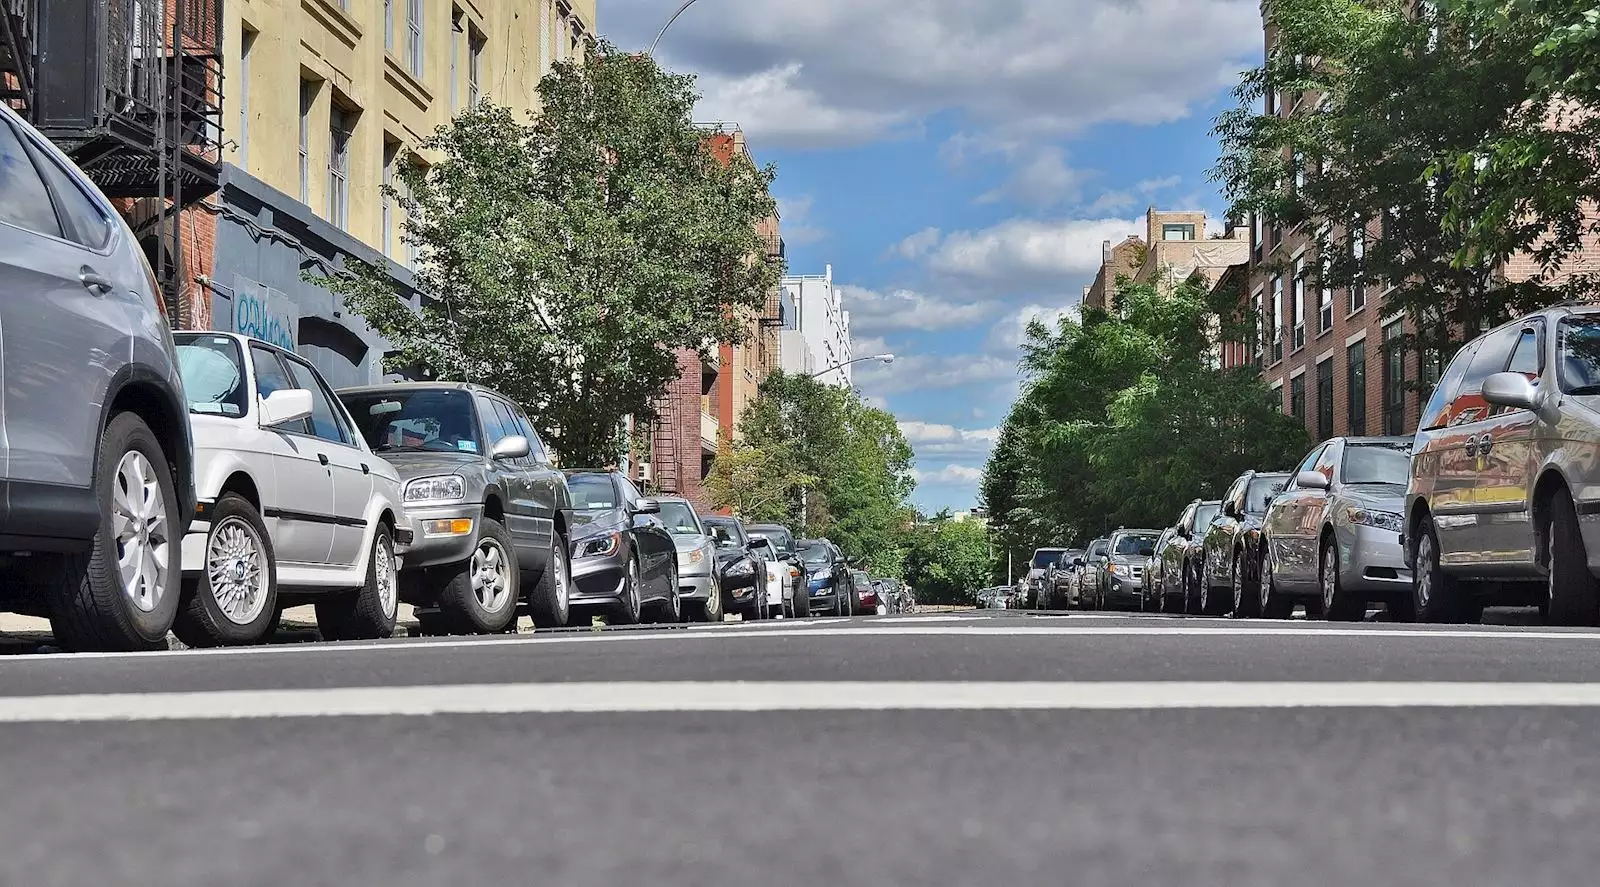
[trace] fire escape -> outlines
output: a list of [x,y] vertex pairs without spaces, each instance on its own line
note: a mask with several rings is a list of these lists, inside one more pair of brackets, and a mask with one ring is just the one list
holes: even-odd
[[217,192],[220,178],[222,69],[221,40],[221,0],[0,0],[0,97],[59,147],[126,213],[155,270],[175,323],[186,317],[183,301],[186,284],[181,210]]

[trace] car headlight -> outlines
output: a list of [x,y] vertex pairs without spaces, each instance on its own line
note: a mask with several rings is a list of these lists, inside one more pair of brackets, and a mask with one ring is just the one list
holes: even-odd
[[433,501],[457,501],[465,498],[465,487],[463,479],[457,475],[446,475],[415,478],[407,483],[404,489],[404,499],[407,503]]
[[616,552],[620,546],[621,538],[620,533],[610,533],[602,536],[586,540],[581,543],[581,547],[578,553],[578,557],[593,557],[610,555]]
[[680,567],[684,567],[697,565],[703,562],[705,558],[705,552],[701,549],[696,549],[679,553],[679,563]]
[[1403,518],[1401,514],[1350,507],[1347,511],[1347,517],[1351,524],[1369,526],[1397,533],[1403,531]]
[[1133,570],[1132,565],[1120,564],[1114,564],[1109,567],[1111,574],[1120,578],[1131,578]]
[[744,576],[753,575],[755,571],[754,564],[750,559],[741,559],[728,568],[727,573],[732,576]]

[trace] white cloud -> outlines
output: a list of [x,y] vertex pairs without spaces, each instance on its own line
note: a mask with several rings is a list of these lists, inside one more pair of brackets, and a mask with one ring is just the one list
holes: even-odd
[[854,372],[854,383],[868,394],[885,396],[923,390],[941,390],[978,384],[993,383],[1000,389],[1002,382],[1009,382],[1013,391],[1017,375],[1017,361],[976,354],[911,354],[897,357],[893,364],[863,363]]
[[982,230],[950,232],[931,252],[927,260],[931,270],[969,279],[1049,286],[1070,291],[1075,279],[1094,274],[1101,264],[1103,241],[1119,241],[1138,228],[1138,221],[1108,218],[1101,219],[1045,220],[1014,218]]
[[815,199],[810,195],[804,195],[792,198],[777,197],[781,222],[781,234],[787,242],[797,244],[808,244],[817,242],[826,238],[828,232],[822,228],[808,224]]
[[1020,162],[1010,177],[1000,186],[980,196],[978,203],[991,203],[1010,200],[1029,206],[1040,207],[1080,201],[1085,183],[1093,174],[1070,167],[1064,151],[1059,146],[1045,146]]
[[919,484],[941,484],[970,486],[975,485],[981,481],[984,473],[982,469],[964,465],[951,464],[932,471],[913,469],[913,475]]
[[[1170,190],[1181,182],[1181,176],[1173,175],[1165,177],[1139,181],[1131,189],[1115,190],[1104,192],[1084,208],[1083,213],[1091,215],[1122,211],[1135,207],[1141,200],[1147,200],[1161,192]],[[1185,201],[1182,205],[1193,205]]]
[[899,428],[920,458],[934,458],[987,457],[999,435],[999,428],[962,429],[951,425],[916,421],[900,421]]
[[941,235],[941,230],[936,227],[927,227],[903,239],[890,248],[890,252],[906,259],[914,259],[924,254],[939,242]]
[[995,352],[1014,353],[1024,342],[1028,325],[1035,318],[1053,330],[1062,317],[1078,318],[1081,313],[1081,304],[1075,302],[1069,305],[1052,306],[1028,305],[1009,314],[991,328],[986,344],[987,348]]
[[861,287],[847,285],[842,287],[843,306],[849,311],[852,330],[871,335],[887,330],[935,331],[971,325],[982,321],[994,313],[994,304],[986,301],[959,301],[930,296],[904,289],[882,292]]
[[[1260,52],[1259,5],[1253,0],[955,0],[764,0],[758,3],[726,0],[694,7],[675,24],[656,53],[669,67],[701,73],[701,115],[739,121],[761,146],[857,144],[908,130],[937,110],[953,109],[976,126],[1030,134],[1071,134],[1101,122],[1148,124],[1173,121],[1235,79],[1246,61]],[[606,0],[601,29],[625,49],[646,46],[669,10],[660,0]]]

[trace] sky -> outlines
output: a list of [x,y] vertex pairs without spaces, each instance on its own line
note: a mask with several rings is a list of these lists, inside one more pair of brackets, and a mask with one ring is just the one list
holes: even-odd
[[[1098,267],[1102,242],[1142,232],[1145,209],[1204,210],[1218,226],[1226,205],[1208,174],[1217,156],[1211,119],[1229,105],[1239,73],[1260,59],[1262,40],[1258,0],[700,0],[675,22],[655,52],[663,66],[698,77],[698,121],[739,124],[758,163],[777,165],[775,188],[791,274],[820,274],[830,264],[851,316],[854,354],[895,353],[893,364],[857,363],[854,383],[870,401],[893,412],[916,453],[916,503],[926,511],[973,508],[987,456],[1020,385],[1017,345],[1030,318],[1053,319],[1075,310]],[[679,0],[600,0],[600,33],[622,49],[645,48]]]

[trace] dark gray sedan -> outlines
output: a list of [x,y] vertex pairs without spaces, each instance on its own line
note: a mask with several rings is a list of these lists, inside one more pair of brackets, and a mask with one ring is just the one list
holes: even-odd
[[647,616],[651,621],[677,622],[681,615],[676,544],[660,518],[661,504],[640,494],[628,478],[620,473],[573,470],[566,472],[573,503],[573,522],[571,548],[574,582],[573,607],[604,606],[614,624],[636,624]]

